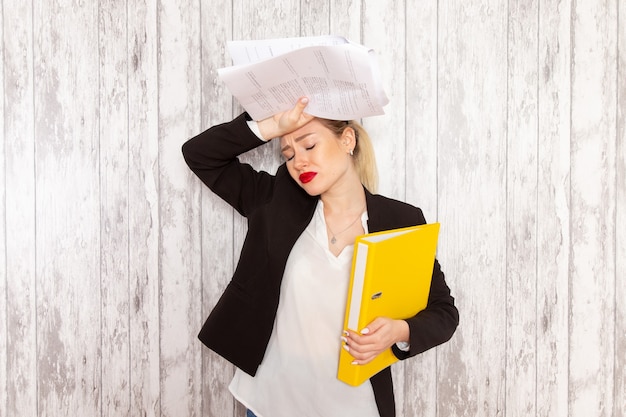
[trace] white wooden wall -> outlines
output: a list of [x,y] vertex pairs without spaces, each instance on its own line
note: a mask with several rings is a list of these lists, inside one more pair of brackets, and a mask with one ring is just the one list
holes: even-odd
[[[185,166],[179,149],[185,140],[213,124],[229,120],[240,111],[216,76],[216,68],[231,64],[224,47],[227,40],[337,33],[377,49],[390,102],[385,115],[364,121],[375,140],[381,178],[381,192],[423,207],[428,220],[442,222],[439,256],[461,313],[461,326],[450,343],[397,366],[395,376],[399,416],[545,416],[602,417],[626,415],[626,121],[626,5],[625,1],[469,0],[254,0],[2,0],[0,31],[0,273],[0,417],[55,416],[243,416],[243,411],[226,392],[233,367],[201,346],[195,335],[231,275],[245,231],[245,222],[202,187]],[[247,157],[264,169],[274,169],[279,159],[269,146]]]

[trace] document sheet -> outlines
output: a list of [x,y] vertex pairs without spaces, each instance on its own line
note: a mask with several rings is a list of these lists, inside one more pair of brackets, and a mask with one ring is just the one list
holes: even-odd
[[383,107],[388,101],[383,89],[374,51],[339,36],[320,36],[318,37],[286,38],[252,41],[233,41],[228,44],[234,66],[218,69],[218,74],[230,91],[254,120],[261,120],[293,107],[299,97],[306,96],[311,100],[305,111],[317,117],[338,120],[349,120],[384,114]]

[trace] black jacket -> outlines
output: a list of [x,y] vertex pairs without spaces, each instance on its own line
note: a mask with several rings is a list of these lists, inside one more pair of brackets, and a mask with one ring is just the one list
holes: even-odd
[[[231,281],[200,331],[199,338],[204,344],[245,372],[254,376],[264,356],[273,327],[279,300],[281,281],[288,256],[294,244],[311,220],[319,197],[310,197],[290,176],[284,164],[279,167],[275,175],[256,171],[250,165],[241,163],[236,156],[264,144],[246,125],[247,115],[242,114],[231,122],[215,126],[191,139],[183,145],[183,155],[190,168],[208,187],[248,219],[248,230],[237,267]],[[404,352],[394,347],[394,352],[398,358],[405,359],[425,351],[450,339],[458,324],[458,313],[438,262],[436,260],[427,308],[407,321],[410,328],[410,352]],[[408,204],[370,193],[366,190],[369,233],[426,223],[421,210]],[[370,379],[381,417],[395,417],[395,407],[391,371],[387,368]],[[246,344],[241,343],[241,333],[246,335]]]

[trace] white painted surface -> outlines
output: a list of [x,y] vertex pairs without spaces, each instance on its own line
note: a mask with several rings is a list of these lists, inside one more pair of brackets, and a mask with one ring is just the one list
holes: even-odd
[[[458,1],[270,1],[216,0],[201,3],[186,0],[72,1],[44,2],[4,0],[1,7],[0,132],[0,417],[77,415],[94,416],[242,416],[244,411],[226,392],[233,366],[201,346],[195,335],[232,273],[245,232],[245,222],[197,181],[184,164],[179,148],[185,140],[213,124],[231,119],[240,109],[216,77],[216,69],[230,63],[224,45],[231,39],[338,33],[377,49],[390,102],[386,115],[363,121],[375,140],[383,193],[422,207],[428,220],[442,222],[439,256],[461,313],[461,327],[450,342],[394,368],[399,416],[626,416],[626,325],[624,304],[626,265],[626,35],[624,2]],[[244,157],[261,169],[274,170],[279,162],[275,148],[268,146]]]

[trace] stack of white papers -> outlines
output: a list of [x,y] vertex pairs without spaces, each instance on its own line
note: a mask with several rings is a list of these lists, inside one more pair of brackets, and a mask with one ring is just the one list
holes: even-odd
[[383,107],[389,101],[383,90],[375,55],[372,50],[338,36],[320,36],[316,37],[286,38],[250,41],[233,41],[228,44],[230,54],[233,59],[233,66],[217,70],[218,74],[233,95],[254,120],[261,120],[293,107],[300,96],[307,96],[310,101],[305,111],[317,117],[338,120],[352,120],[364,117],[384,114]]

